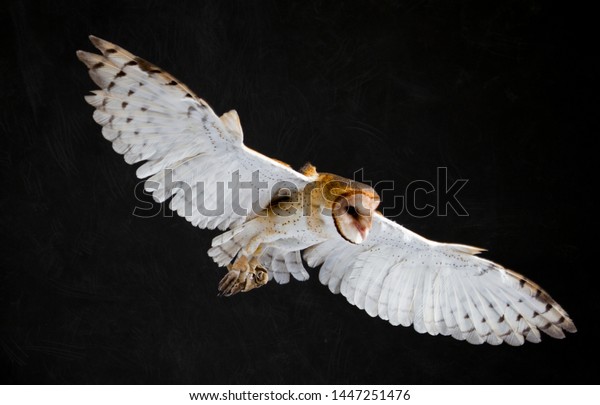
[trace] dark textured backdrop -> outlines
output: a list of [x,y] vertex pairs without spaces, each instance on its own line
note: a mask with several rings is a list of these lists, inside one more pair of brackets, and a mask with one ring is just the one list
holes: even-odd
[[[586,42],[593,37],[583,11],[554,7],[544,1],[495,2],[399,1],[330,2],[170,1],[52,1],[45,5],[11,1],[0,12],[2,34],[0,112],[2,186],[1,207],[2,244],[0,290],[0,356],[7,383],[598,383],[597,374],[577,368],[576,361],[597,355],[597,299],[591,276],[598,269],[586,261],[592,238],[582,233],[595,227],[591,149],[594,109],[592,84],[597,76]],[[541,344],[512,347],[473,346],[450,338],[428,336],[372,318],[321,286],[315,269],[309,281],[281,286],[271,283],[260,290],[226,299],[216,296],[216,285],[223,273],[205,254],[216,232],[194,229],[182,217],[140,219],[133,216],[135,175],[102,137],[82,96],[95,87],[74,54],[76,49],[93,50],[86,36],[91,33],[116,43],[170,71],[208,101],[219,114],[233,108],[239,112],[248,145],[298,167],[309,159],[321,170],[348,176],[361,167],[370,180],[394,180],[400,192],[413,179],[435,180],[436,167],[448,167],[450,179],[470,179],[458,196],[470,215],[418,218],[403,214],[396,220],[429,238],[488,247],[485,256],[529,276],[549,291],[571,314],[580,331],[560,341],[545,338]]]

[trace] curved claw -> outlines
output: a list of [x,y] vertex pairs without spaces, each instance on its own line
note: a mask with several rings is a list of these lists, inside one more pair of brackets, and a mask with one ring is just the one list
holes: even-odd
[[228,273],[223,277],[218,286],[219,296],[229,296],[234,295],[240,292],[246,292],[264,285],[268,282],[268,274],[266,270],[259,267],[247,270],[235,270],[230,267]]
[[230,296],[242,291],[242,285],[239,280],[242,275],[242,272],[235,270],[231,270],[223,277],[218,286],[219,296]]
[[258,288],[264,285],[268,282],[269,278],[268,277],[268,273],[264,268],[260,267],[255,269],[255,271],[253,279],[254,286],[249,289]]

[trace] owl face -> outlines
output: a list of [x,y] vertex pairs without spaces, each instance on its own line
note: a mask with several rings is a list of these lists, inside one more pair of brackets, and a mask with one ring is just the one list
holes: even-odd
[[375,210],[379,204],[379,199],[367,194],[359,192],[355,192],[350,194],[341,195],[337,197],[332,206],[332,217],[338,232],[343,238],[352,243],[359,244],[365,241],[371,228],[373,215]]
[[323,207],[330,210],[332,219],[336,229],[340,236],[347,241],[354,244],[360,244],[365,241],[372,226],[373,216],[376,209],[380,202],[380,198],[373,188],[365,184],[328,173],[323,173],[318,175],[316,191],[323,197]]

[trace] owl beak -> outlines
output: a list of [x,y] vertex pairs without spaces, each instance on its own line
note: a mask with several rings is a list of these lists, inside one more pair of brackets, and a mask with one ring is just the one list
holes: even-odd
[[365,241],[369,233],[369,228],[361,225],[357,225],[357,229],[359,232],[363,243]]
[[365,230],[361,230],[360,233],[362,237],[363,241],[365,241],[366,240],[369,233],[369,230],[367,229],[363,229]]

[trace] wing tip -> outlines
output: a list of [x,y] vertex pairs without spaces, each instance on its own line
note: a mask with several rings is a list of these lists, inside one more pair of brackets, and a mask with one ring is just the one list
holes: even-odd
[[98,55],[88,52],[81,50],[77,50],[76,53],[76,57],[89,68],[90,70],[95,62],[94,59],[94,56],[98,56]]
[[109,55],[113,53],[118,52],[122,53],[128,56],[133,56],[129,54],[129,53],[118,46],[117,45],[93,35],[89,35],[88,37],[90,41],[97,49],[101,51],[104,56],[109,57]]
[[[96,36],[90,34],[88,37],[91,43],[99,50],[104,54],[107,49],[112,48],[113,50],[117,46],[109,42]],[[83,62],[87,64],[87,60],[93,57],[90,55],[95,55],[95,54],[77,49],[76,53],[77,57]]]
[[477,255],[483,252],[489,251],[487,249],[473,246],[470,245],[458,244],[451,243],[447,245],[449,246],[454,250],[458,252],[473,255]]
[[567,321],[563,321],[563,323],[559,325],[562,329],[570,333],[577,333],[578,331],[576,326],[574,322],[569,318]]
[[96,48],[101,49],[109,42],[107,41],[106,41],[94,35],[90,34],[88,37],[90,41]]

